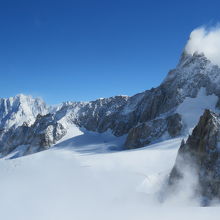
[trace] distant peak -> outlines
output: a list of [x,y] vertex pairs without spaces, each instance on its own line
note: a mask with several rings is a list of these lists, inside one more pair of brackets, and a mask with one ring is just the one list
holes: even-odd
[[22,99],[27,99],[27,98],[31,99],[34,98],[30,95],[26,95],[21,93],[19,95],[18,93],[15,97],[15,98]]
[[38,97],[33,97],[32,95],[28,95],[21,93],[16,95],[13,97],[9,97],[9,99],[14,100],[21,100],[19,101],[24,102],[28,101],[29,103],[29,101],[33,102],[38,101],[36,102],[44,103],[44,100],[42,98]]

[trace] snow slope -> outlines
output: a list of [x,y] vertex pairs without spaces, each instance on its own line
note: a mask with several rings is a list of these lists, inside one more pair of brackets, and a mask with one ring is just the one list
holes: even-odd
[[206,219],[211,216],[214,220],[219,218],[220,208],[186,208],[186,206],[197,206],[196,200],[190,199],[185,196],[177,195],[173,198],[165,203],[159,203],[157,199],[157,193],[161,188],[164,178],[170,171],[174,163],[181,138],[178,138],[152,145],[145,148],[135,150],[115,152],[96,153],[96,147],[92,153],[92,147],[83,142],[79,141],[84,149],[88,148],[89,152],[85,153],[77,151],[74,147],[60,148],[55,147],[45,151],[31,155],[11,160],[3,159],[0,160],[0,210],[2,219],[33,220],[49,220],[72,219],[83,220],[94,219],[98,220],[105,219],[176,219]]
[[186,131],[190,133],[191,133],[192,130],[198,122],[200,117],[203,113],[205,109],[209,109],[215,112],[219,112],[220,111],[216,108],[216,104],[218,100],[218,98],[215,94],[209,95],[206,94],[206,90],[205,88],[201,88],[198,93],[196,98],[192,98],[188,97],[178,106],[176,111],[181,115],[186,126]]

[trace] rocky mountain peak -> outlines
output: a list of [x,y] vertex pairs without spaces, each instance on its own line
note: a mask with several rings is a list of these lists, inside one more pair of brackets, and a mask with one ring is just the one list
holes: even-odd
[[177,68],[181,68],[186,67],[190,64],[194,64],[201,65],[201,64],[205,65],[211,62],[206,58],[206,57],[204,53],[194,52],[193,55],[189,54],[185,51],[184,50],[180,58],[179,62],[177,66]]
[[213,64],[207,59],[203,53],[200,53],[196,52],[192,55],[184,51],[181,56],[179,62],[176,67],[176,68],[170,71],[167,76],[163,82],[164,83],[168,81],[181,81],[188,80],[188,84],[198,75],[205,75],[213,79],[213,77],[216,77],[216,72],[218,77],[220,77],[220,72],[218,66],[217,66]]
[[218,149],[218,143],[220,140],[220,132],[219,134],[220,129],[220,125],[219,116],[213,112],[209,111],[211,110],[206,109],[203,115],[201,116],[198,124],[194,129],[192,133],[189,137],[187,142],[190,147],[191,145],[191,150],[196,152],[200,152],[202,154],[209,153],[209,151],[217,151]]
[[[215,198],[220,199],[220,134],[220,116],[214,113],[209,110],[205,110],[204,114],[200,118],[199,122],[187,140],[186,143],[183,141],[178,152],[177,158],[174,166],[171,172],[169,179],[169,183],[171,186],[175,186],[184,179],[186,170],[187,167],[194,170],[194,177],[198,180],[198,184],[194,192],[202,196],[202,201],[209,201]],[[186,171],[189,172],[189,169]]]

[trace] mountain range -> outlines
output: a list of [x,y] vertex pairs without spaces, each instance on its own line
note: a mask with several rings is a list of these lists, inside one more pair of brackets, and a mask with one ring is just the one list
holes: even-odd
[[65,102],[55,107],[49,106],[41,99],[21,94],[14,97],[0,99],[0,152],[2,157],[7,155],[14,151],[22,148],[20,155],[25,155],[47,149],[65,140],[74,136],[74,128],[81,129],[85,131],[95,132],[99,134],[107,132],[112,134],[115,138],[120,137],[124,137],[124,143],[121,144],[121,149],[132,149],[142,147],[160,141],[189,134],[195,126],[203,112],[207,108],[218,112],[220,105],[220,88],[219,84],[220,78],[220,68],[209,61],[204,54],[195,53],[191,56],[184,51],[175,69],[171,70],[161,84],[157,87],[132,96],[116,96],[108,98],[101,98],[94,101],[86,102]]

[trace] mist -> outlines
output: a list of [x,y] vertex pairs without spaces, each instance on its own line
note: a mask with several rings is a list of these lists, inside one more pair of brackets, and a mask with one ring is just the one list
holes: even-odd
[[[159,194],[162,187],[174,164],[179,144],[181,139],[171,140],[156,144],[151,147],[130,151],[100,154],[89,154],[81,155],[69,150],[50,150],[12,160],[0,160],[0,208],[2,219],[20,219],[45,220],[52,219],[56,220],[65,219],[84,219],[159,219],[180,219],[193,218],[206,219],[212,212],[212,219],[219,219],[220,209],[213,209],[200,210],[197,198],[192,198],[192,191],[191,184],[195,185],[196,182],[192,175],[187,175],[181,184],[179,190],[171,195],[163,203],[159,199]],[[186,188],[184,182],[188,183]]]

